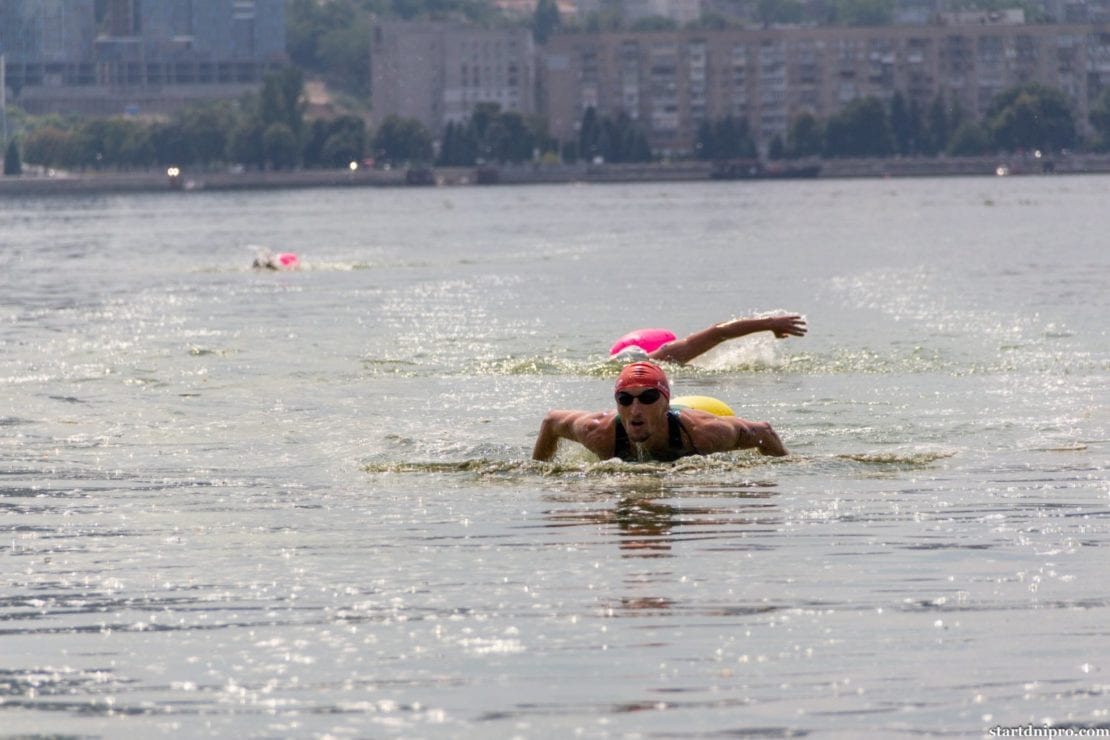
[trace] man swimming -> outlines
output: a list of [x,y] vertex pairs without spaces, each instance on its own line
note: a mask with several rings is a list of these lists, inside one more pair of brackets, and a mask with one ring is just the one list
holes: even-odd
[[615,387],[616,411],[551,410],[544,418],[533,451],[533,460],[548,461],[555,455],[560,438],[577,442],[602,459],[619,458],[626,461],[673,461],[685,456],[754,448],[765,455],[782,456],[788,453],[769,423],[749,421],[735,417],[723,417],[692,409],[670,409],[670,385],[662,369],[650,362],[636,362],[626,366],[619,375]]
[[806,321],[799,314],[789,314],[755,318],[741,318],[719,323],[680,339],[675,339],[648,353],[647,357],[654,361],[684,364],[713,348],[725,341],[763,331],[772,331],[775,337],[781,339],[790,336],[802,337],[807,333]]

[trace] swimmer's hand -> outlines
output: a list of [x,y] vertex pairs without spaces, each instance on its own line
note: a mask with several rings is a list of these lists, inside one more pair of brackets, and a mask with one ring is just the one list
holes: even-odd
[[781,339],[790,336],[803,337],[807,332],[807,326],[805,321],[800,315],[794,314],[789,315],[769,317],[766,319],[769,322],[768,329],[774,333],[775,337]]

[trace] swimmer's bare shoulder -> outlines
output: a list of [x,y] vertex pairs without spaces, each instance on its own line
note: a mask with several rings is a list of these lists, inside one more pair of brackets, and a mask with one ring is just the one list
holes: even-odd
[[744,449],[757,449],[761,454],[775,456],[785,456],[787,452],[776,432],[767,422],[746,420],[738,417],[721,417],[700,410],[682,409],[681,415],[694,446],[704,454]]
[[553,410],[544,417],[533,451],[533,459],[546,461],[553,457],[557,449],[559,439],[569,439],[582,445],[602,459],[607,459],[613,456],[615,449],[615,434],[614,429],[616,413],[611,411]]

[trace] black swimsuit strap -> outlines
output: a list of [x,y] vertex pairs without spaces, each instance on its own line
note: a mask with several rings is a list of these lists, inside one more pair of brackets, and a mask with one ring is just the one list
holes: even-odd
[[614,456],[625,461],[630,461],[631,457],[631,448],[627,433],[622,424],[619,415],[615,418],[615,433]]
[[[668,411],[668,450],[665,457],[661,457],[658,461],[669,462],[690,454],[699,454],[691,439],[689,434],[681,420],[680,411],[672,409]],[[616,416],[614,456],[626,461],[635,462],[639,459],[634,453],[626,431],[622,424],[619,416]],[[686,445],[689,441],[689,452]]]
[[[670,426],[671,432],[671,445],[673,450],[679,450],[682,452],[677,456],[696,455],[700,454],[693,442],[688,430],[686,428],[681,419],[681,412],[676,410],[672,410],[670,418],[672,422]],[[688,451],[686,445],[683,441],[683,435],[689,444]]]

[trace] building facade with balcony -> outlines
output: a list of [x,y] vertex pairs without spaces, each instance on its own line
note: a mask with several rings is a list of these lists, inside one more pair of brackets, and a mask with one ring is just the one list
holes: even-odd
[[828,119],[855,99],[873,97],[888,101],[898,92],[924,109],[938,96],[980,118],[998,93],[1017,84],[1036,82],[1063,90],[1073,101],[1077,126],[1085,132],[1090,101],[1110,83],[1110,25],[984,25],[944,25],[871,28],[808,28],[637,33],[570,34],[554,37],[541,52],[540,64],[545,112],[552,135],[564,140],[574,139],[586,108],[593,107],[603,116],[624,112],[638,122],[656,151],[681,153],[692,151],[700,123],[729,115],[746,120],[760,147],[765,149],[776,135],[784,138],[792,121],[804,112]]
[[496,103],[502,111],[533,115],[536,111],[536,52],[530,31],[524,28],[482,29],[448,22],[389,22],[375,26],[371,43],[372,107],[378,121],[390,115],[416,119],[436,135],[440,134],[449,122],[460,122],[468,118],[479,104]]

